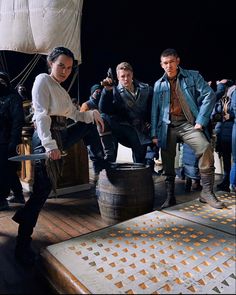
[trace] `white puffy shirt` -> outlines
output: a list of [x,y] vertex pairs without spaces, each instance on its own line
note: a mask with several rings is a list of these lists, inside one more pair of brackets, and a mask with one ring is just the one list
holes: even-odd
[[94,118],[93,111],[81,112],[74,106],[68,93],[61,85],[50,76],[46,72],[38,75],[35,79],[32,89],[32,101],[34,112],[33,121],[34,119],[37,129],[38,135],[43,145],[47,152],[54,149],[58,148],[56,141],[52,138],[50,128],[51,124],[51,120],[50,116],[63,116],[67,118],[70,118],[76,122],[79,121],[87,123],[94,123]]

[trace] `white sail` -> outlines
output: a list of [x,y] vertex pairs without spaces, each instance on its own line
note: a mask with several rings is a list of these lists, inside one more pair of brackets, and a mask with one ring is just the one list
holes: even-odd
[[81,23],[83,0],[0,0],[0,50],[8,50],[31,54],[43,54],[47,55],[55,46],[64,46],[72,50],[79,64],[81,63],[81,52],[80,37]]

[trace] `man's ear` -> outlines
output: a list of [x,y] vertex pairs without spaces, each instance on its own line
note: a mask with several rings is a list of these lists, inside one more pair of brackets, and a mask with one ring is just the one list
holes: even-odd
[[181,64],[180,63],[180,59],[181,58],[177,57],[177,65]]

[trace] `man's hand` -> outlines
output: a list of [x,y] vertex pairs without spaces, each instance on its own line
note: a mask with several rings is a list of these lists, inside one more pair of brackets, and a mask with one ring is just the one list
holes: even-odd
[[112,78],[106,77],[108,78],[106,78],[101,81],[101,85],[104,86],[105,89],[108,90],[112,90],[113,86],[113,82]]
[[152,141],[152,143],[156,145],[157,147],[158,143],[158,139],[157,138],[153,138]]
[[222,84],[226,84],[228,81],[228,79],[223,79],[221,80],[217,80],[216,83],[217,85],[221,83]]
[[85,112],[89,110],[89,107],[87,103],[85,102],[81,105],[80,110],[80,112]]
[[203,131],[201,130],[203,130],[203,126],[200,124],[196,123],[194,127],[194,129],[199,130]]

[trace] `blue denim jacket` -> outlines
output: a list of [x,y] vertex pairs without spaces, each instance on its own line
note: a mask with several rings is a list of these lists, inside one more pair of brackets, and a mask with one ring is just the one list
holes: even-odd
[[[188,104],[195,119],[195,123],[201,124],[203,127],[207,127],[210,119],[211,114],[215,104],[216,96],[213,90],[204,79],[198,71],[188,70],[182,69],[180,66],[178,76],[180,86]],[[167,137],[168,127],[170,123],[170,85],[167,78],[167,76],[165,73],[160,79],[155,82],[154,87],[154,92],[152,104],[151,123],[151,136],[158,138],[158,147],[165,149],[167,144]]]

